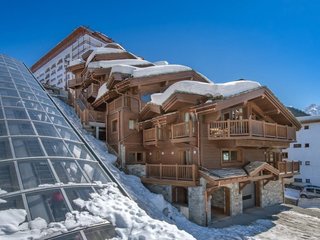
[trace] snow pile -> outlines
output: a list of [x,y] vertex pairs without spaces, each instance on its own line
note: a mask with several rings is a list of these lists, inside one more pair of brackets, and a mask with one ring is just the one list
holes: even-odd
[[298,190],[293,189],[289,188],[285,188],[284,192],[285,198],[292,199],[292,200],[296,200],[300,198],[300,191]]
[[96,99],[96,100],[103,96],[107,91],[108,93],[108,90],[106,86],[108,84],[104,83],[100,86],[100,87],[98,91],[98,93]]
[[180,72],[186,71],[190,71],[193,70],[189,67],[180,65],[159,65],[157,66],[153,66],[145,68],[142,68],[134,70],[132,75],[136,78],[141,77],[145,77],[154,75],[158,75],[162,74]]
[[162,65],[166,65],[170,64],[166,61],[156,61],[158,62],[153,62],[154,65],[158,65],[158,66]]
[[138,68],[128,65],[120,64],[118,65],[114,65],[112,68],[110,75],[113,73],[117,73],[128,74],[132,75],[133,71]]
[[137,59],[122,59],[118,60],[108,60],[110,61],[105,60],[93,62],[90,62],[87,67],[90,68],[94,69],[95,68],[110,68],[114,66],[115,65],[120,65],[118,64],[125,65],[130,65],[137,66],[150,65],[151,63],[145,60]]
[[236,81],[220,84],[206,83],[194,81],[186,80],[184,81],[180,81],[171,85],[162,93],[156,93],[151,95],[152,103],[159,104],[157,105],[162,105],[170,96],[176,92],[183,92],[202,95],[206,95],[217,96],[221,95],[225,97],[233,95],[256,88],[262,86],[257,82],[244,80],[240,81]]
[[103,54],[120,53],[126,52],[124,50],[115,48],[101,47],[99,47],[94,49],[93,50],[89,56],[86,61],[86,65],[87,67],[89,63],[93,60],[96,55]]

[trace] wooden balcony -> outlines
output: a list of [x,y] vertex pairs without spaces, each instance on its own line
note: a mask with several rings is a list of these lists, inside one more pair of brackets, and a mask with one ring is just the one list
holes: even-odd
[[70,88],[74,88],[79,86],[83,83],[83,79],[81,78],[75,78],[68,81],[68,87]]
[[274,123],[269,123],[264,121],[260,121],[249,119],[239,120],[215,121],[208,124],[208,136],[209,140],[232,139],[244,138],[246,139],[251,138],[272,139],[277,140],[294,141],[296,138],[296,128],[292,127],[281,125]]
[[193,124],[190,120],[189,122],[185,122],[171,125],[171,140],[173,143],[184,142],[188,142],[192,141],[195,137],[196,136],[196,132]]
[[166,184],[178,186],[194,186],[197,184],[198,176],[198,167],[195,165],[189,165],[167,164],[146,164],[146,177],[142,180],[147,183],[151,183]]
[[165,135],[163,129],[156,127],[152,128],[143,130],[143,145],[155,145],[155,146],[159,144],[159,142],[163,141],[165,139]]
[[282,161],[278,162],[276,167],[279,171],[279,175],[282,176],[292,176],[300,173],[300,165],[298,161]]
[[91,83],[87,89],[87,96],[86,96],[88,101],[91,102],[95,100],[98,94],[99,86],[100,85],[96,84],[92,83],[92,85]]
[[101,112],[92,110],[88,110],[89,112],[89,122],[96,122],[105,123],[105,112]]

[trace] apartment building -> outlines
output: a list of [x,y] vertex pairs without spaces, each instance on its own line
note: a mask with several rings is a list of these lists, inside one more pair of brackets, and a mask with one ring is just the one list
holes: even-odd
[[297,142],[291,143],[289,148],[283,153],[285,158],[299,160],[300,164],[300,174],[295,176],[294,179],[295,184],[302,185],[315,185],[320,186],[320,177],[319,173],[320,165],[320,158],[319,160],[320,152],[320,144],[319,140],[320,128],[320,116],[305,116],[301,117],[297,117],[303,127],[297,133]]
[[296,141],[296,130],[300,129],[301,125],[288,109],[278,100],[270,90],[256,82],[243,80],[220,84],[214,84],[204,76],[187,66],[169,64],[164,61],[153,63],[135,56],[116,43],[110,43],[103,48],[87,51],[77,63],[69,65],[68,69],[75,75],[74,79],[69,80],[70,102],[74,107],[83,124],[94,128],[98,122],[104,130],[103,135],[96,131],[97,138],[104,139],[109,147],[118,157],[119,166],[140,177],[143,183],[151,190],[161,194],[191,220],[203,226],[221,217],[238,215],[248,208],[269,206],[283,201],[283,184],[299,172],[299,163],[282,159],[282,150],[287,148],[291,142]]
[[106,36],[101,33],[93,31],[86,27],[80,26],[48,52],[35,63],[32,65],[31,70],[35,76],[43,85],[47,85],[59,88],[66,89],[66,84],[69,79],[73,78],[72,73],[67,73],[66,68],[69,64],[72,61],[79,58],[84,52],[90,49],[103,46],[108,43],[113,42],[110,38]]

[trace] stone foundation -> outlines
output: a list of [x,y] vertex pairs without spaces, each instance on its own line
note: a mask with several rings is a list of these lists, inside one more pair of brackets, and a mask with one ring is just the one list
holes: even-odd
[[269,183],[264,186],[263,185],[262,181],[260,181],[261,197],[261,207],[265,207],[277,204],[283,203],[283,189],[281,179],[280,180],[274,181],[270,181]]
[[205,226],[206,226],[207,222],[206,215],[206,201],[205,197],[206,183],[205,181],[202,177],[200,180],[200,186],[196,187],[188,187],[188,199],[189,215],[189,219],[194,222],[200,225]]
[[233,216],[240,214],[243,212],[242,194],[243,193],[239,193],[239,184],[237,183],[232,183],[234,184],[229,184],[225,186],[228,187],[230,192],[230,215]]
[[139,164],[136,164],[132,165],[127,165],[126,167],[127,169],[129,174],[141,177],[146,176],[146,170],[145,165]]

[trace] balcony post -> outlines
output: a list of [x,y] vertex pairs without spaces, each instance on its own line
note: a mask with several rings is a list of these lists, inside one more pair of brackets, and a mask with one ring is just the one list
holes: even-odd
[[178,180],[178,165],[177,163],[175,168],[176,174],[176,180]]
[[252,134],[252,123],[251,116],[248,120],[248,127],[249,135],[251,138]]
[[160,163],[159,166],[159,175],[161,176],[159,176],[161,180],[162,178],[162,163]]
[[228,119],[227,122],[228,136],[229,139],[230,137],[230,131],[231,133],[230,124],[230,119]]
[[195,164],[192,164],[192,179],[195,184],[196,180],[196,175],[195,177],[196,171]]

